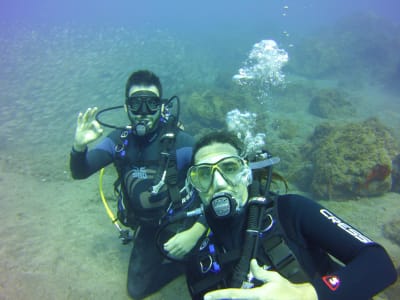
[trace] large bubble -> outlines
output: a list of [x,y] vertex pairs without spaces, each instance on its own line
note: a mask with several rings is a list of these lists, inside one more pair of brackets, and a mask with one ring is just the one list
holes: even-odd
[[244,155],[251,160],[259,153],[260,153],[265,145],[265,134],[261,133],[254,134],[256,123],[257,116],[255,113],[245,112],[242,113],[237,109],[231,111],[226,114],[226,122],[228,130],[233,132],[237,135],[240,140],[242,140],[246,148]]
[[283,66],[287,63],[289,58],[288,54],[284,49],[280,49],[274,40],[263,40],[253,45],[248,57],[245,61],[242,67],[238,70],[238,74],[234,75],[232,79],[236,83],[242,86],[244,85],[255,84],[261,85],[265,92],[267,90],[272,86],[276,86],[284,84],[285,76],[282,71]]

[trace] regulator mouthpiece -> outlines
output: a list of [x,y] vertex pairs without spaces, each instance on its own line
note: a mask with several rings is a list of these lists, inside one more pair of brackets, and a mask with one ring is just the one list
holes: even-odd
[[228,193],[218,193],[213,196],[213,197],[210,203],[210,208],[213,214],[216,218],[225,218],[231,216],[236,213],[237,204],[234,198]]
[[141,124],[137,124],[135,128],[136,134],[139,136],[143,136],[145,135],[147,130],[146,131],[146,126],[144,124],[140,123]]

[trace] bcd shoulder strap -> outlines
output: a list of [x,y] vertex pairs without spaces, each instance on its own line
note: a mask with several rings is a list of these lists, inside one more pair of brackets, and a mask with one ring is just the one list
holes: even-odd
[[272,197],[274,204],[272,207],[267,209],[265,213],[267,219],[273,220],[273,226],[267,231],[265,233],[261,240],[261,245],[267,258],[268,262],[267,262],[273,269],[292,282],[297,283],[308,281],[308,277],[303,270],[298,260],[290,248],[287,243],[288,236],[283,229],[279,217],[277,209],[277,203],[278,195],[274,194]]
[[178,133],[179,129],[176,120],[174,116],[170,116],[166,124],[165,129],[160,139],[160,158],[159,175],[156,177],[160,177],[165,176],[165,184],[167,185],[170,198],[174,207],[179,207],[181,203],[181,197],[178,184],[178,172],[177,168],[176,145],[176,137]]

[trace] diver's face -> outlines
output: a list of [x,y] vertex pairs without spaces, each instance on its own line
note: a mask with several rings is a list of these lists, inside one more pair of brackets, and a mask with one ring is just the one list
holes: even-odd
[[154,131],[157,126],[161,113],[161,105],[162,107],[159,91],[157,87],[153,85],[148,86],[140,85],[133,85],[130,89],[128,95],[125,105],[125,109],[127,112],[135,133],[138,135],[145,135],[150,132]]
[[[229,159],[238,157],[238,152],[232,145],[224,143],[215,143],[199,149],[195,156],[194,160],[195,166],[201,166],[201,164],[214,165],[212,168],[213,170],[209,175],[209,184],[204,184],[205,188],[198,190],[202,203],[206,206],[208,206],[216,193],[227,193],[232,195],[238,203],[237,202],[238,208],[243,207],[247,201],[248,195],[247,186],[249,182],[244,177],[244,171],[246,171],[248,167],[244,163],[240,165]],[[228,164],[224,164],[225,160]],[[226,172],[225,175],[221,173]],[[238,174],[233,174],[235,172]]]

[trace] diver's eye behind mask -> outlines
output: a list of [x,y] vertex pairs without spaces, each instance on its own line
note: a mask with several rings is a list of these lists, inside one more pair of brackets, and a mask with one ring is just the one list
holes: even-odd
[[234,186],[238,184],[242,180],[242,176],[246,168],[245,164],[242,158],[237,156],[230,156],[222,159],[214,164],[208,164],[206,163],[193,166],[189,169],[188,174],[190,184],[196,189],[200,192],[207,192],[210,188],[213,182],[215,170],[217,170],[228,184]]
[[162,102],[160,98],[155,93],[148,91],[140,91],[133,94],[126,99],[126,104],[129,111],[133,114],[154,114],[160,109]]

